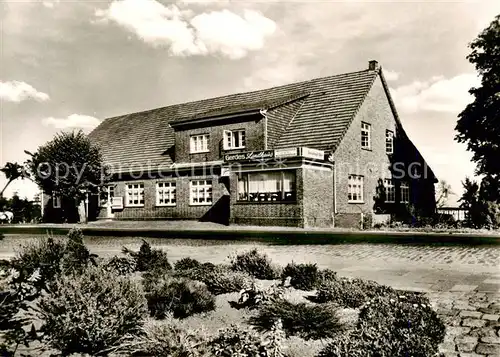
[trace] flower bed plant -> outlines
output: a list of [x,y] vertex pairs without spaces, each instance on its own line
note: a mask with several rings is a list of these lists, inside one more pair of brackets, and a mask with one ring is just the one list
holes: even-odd
[[311,305],[304,303],[292,303],[284,299],[280,299],[264,305],[259,309],[257,315],[250,318],[250,324],[254,326],[260,331],[270,330],[277,321],[281,319],[284,330],[288,336],[298,336],[306,340],[326,338],[335,336],[342,327],[340,323],[335,310],[324,305]]
[[368,300],[377,296],[385,296],[395,293],[393,289],[387,286],[381,285],[373,281],[358,279],[357,278],[353,279],[342,277],[343,278],[330,279],[323,281],[318,288],[314,301],[321,303],[332,302],[337,304],[340,306],[350,308],[357,308],[361,306]]
[[176,318],[185,318],[194,314],[215,310],[215,301],[214,296],[210,293],[205,285],[196,281],[180,278],[167,277],[152,286],[146,295],[148,306],[151,316],[160,319],[165,318],[170,312]]
[[444,340],[445,328],[443,323],[432,309],[427,298],[421,295],[410,293],[403,295],[396,295],[374,298],[361,309],[357,326],[354,330],[333,336],[333,341],[322,350],[318,357],[339,357],[362,356],[372,357],[385,356],[408,356],[421,357],[436,356],[438,352],[438,345]]
[[258,279],[265,280],[272,280],[276,279],[280,277],[281,272],[278,266],[273,265],[271,261],[267,255],[258,252],[256,248],[251,250],[237,255],[231,259],[231,268],[236,271],[244,272]]
[[315,289],[318,284],[321,280],[321,274],[316,264],[300,264],[290,263],[283,269],[282,276],[283,281],[288,277],[290,278],[290,285],[295,288],[301,290],[309,291]]
[[125,334],[135,334],[139,329],[147,315],[146,299],[140,285],[125,277],[120,277],[99,267],[87,267],[81,274],[61,276],[51,285],[49,293],[43,295],[37,305],[36,316],[43,324],[41,330],[48,345],[58,350],[63,354],[78,353],[98,354],[118,344]]

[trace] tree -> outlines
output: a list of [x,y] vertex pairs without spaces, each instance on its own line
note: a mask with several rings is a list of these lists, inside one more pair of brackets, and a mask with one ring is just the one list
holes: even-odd
[[34,181],[49,195],[56,194],[61,197],[64,218],[68,221],[78,221],[78,205],[86,196],[87,192],[96,193],[99,186],[105,183],[107,176],[102,156],[98,147],[92,144],[85,134],[81,131],[75,132],[62,132],[53,139],[42,146],[34,153],[29,153],[31,158],[27,163]]
[[28,177],[27,173],[24,166],[17,163],[7,162],[4,167],[0,169],[0,170],[5,176],[7,180],[6,184],[0,193],[0,197],[3,197],[3,194],[7,187],[15,180],[19,178],[24,178]]
[[[455,128],[458,132],[455,138],[458,142],[467,143],[467,149],[473,153],[473,161],[477,163],[477,174],[484,175],[490,184],[494,183],[494,186],[498,187],[500,178],[500,139],[500,16],[498,14],[488,27],[481,32],[475,40],[471,42],[469,46],[472,51],[467,58],[475,67],[481,78],[481,85],[477,88],[471,88],[469,92],[474,96],[474,101],[468,105],[459,115],[459,119]],[[495,200],[500,202],[500,197],[496,196]]]
[[443,207],[446,203],[449,196],[455,194],[452,190],[451,185],[449,184],[444,180],[440,180],[438,184],[438,186],[436,196],[437,196],[436,201],[436,206],[439,208]]
[[461,198],[459,200],[461,208],[465,208],[467,211],[466,221],[469,226],[479,228],[484,224],[484,220],[481,215],[482,207],[479,196],[479,192],[480,188],[478,183],[466,177],[462,183],[464,191]]

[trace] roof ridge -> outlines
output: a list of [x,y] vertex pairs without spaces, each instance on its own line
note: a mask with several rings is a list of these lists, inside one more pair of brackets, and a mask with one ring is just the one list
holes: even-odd
[[327,79],[344,76],[367,72],[370,70],[367,69],[358,71],[348,72],[326,76],[322,76],[313,78],[306,80],[294,82],[283,84],[276,86],[272,86],[250,91],[233,93],[212,97],[206,97],[206,98],[189,101],[175,103],[164,106],[133,112],[129,112],[127,113],[106,118],[102,121],[122,117],[125,115],[144,114],[150,112],[157,111],[163,109],[171,107],[183,105],[189,103],[201,102],[219,99],[233,96],[253,94],[262,91],[270,90],[284,87],[292,85],[297,85],[304,84],[322,79]]

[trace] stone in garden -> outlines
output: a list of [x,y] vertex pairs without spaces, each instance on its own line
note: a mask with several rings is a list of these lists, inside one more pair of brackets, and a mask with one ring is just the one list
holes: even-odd
[[471,305],[466,301],[458,300],[459,301],[455,301],[453,305],[454,309],[463,310],[476,311],[476,307]]
[[456,349],[456,344],[453,342],[444,342],[439,345],[439,351],[445,353],[449,353],[450,356],[457,356]]
[[495,330],[490,328],[484,327],[477,327],[477,328],[470,329],[472,330],[468,333],[469,336],[478,337],[482,337],[495,336]]
[[494,337],[482,337],[480,340],[481,342],[491,344],[499,344],[500,346],[500,337],[496,336]]
[[462,326],[469,327],[481,327],[485,326],[487,321],[485,320],[469,318],[467,318],[462,321]]
[[448,326],[446,329],[446,335],[456,337],[468,334],[471,330],[471,328],[469,327],[455,326],[451,326],[453,327]]
[[491,344],[479,343],[476,348],[476,352],[480,354],[493,355],[499,355],[500,353],[500,345],[496,344]]
[[479,319],[481,317],[482,313],[477,311],[472,311],[462,310],[459,315],[460,317],[471,318]]
[[456,344],[457,342],[457,347],[458,351],[463,352],[473,352],[478,342],[478,338],[477,337],[467,336],[463,336],[461,337],[457,337],[455,340]]
[[438,309],[437,312],[438,315],[451,316],[457,316],[459,312],[459,310],[453,309]]
[[492,314],[484,314],[482,317],[482,319],[490,321],[498,321],[500,319],[500,315]]

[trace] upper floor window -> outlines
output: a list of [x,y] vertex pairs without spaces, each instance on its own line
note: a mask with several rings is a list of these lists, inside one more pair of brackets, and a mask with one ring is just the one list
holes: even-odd
[[208,145],[209,135],[207,134],[202,134],[200,135],[192,135],[190,138],[190,153],[199,153],[208,152]]
[[157,182],[156,187],[156,206],[175,206],[176,202],[176,182]]
[[409,203],[410,201],[410,189],[408,183],[406,183],[402,182],[400,188],[401,197],[400,202],[403,203]]
[[393,154],[394,152],[394,132],[390,130],[386,130],[386,153],[389,154]]
[[245,148],[245,130],[236,130],[232,131],[226,130],[224,132],[224,150],[239,149]]
[[284,171],[276,171],[249,173],[241,173],[238,178],[238,201],[265,202],[294,201],[296,200],[296,171],[286,170]]
[[364,177],[359,175],[349,175],[348,180],[348,202],[351,203],[363,203],[364,179]]
[[361,147],[365,149],[371,149],[371,125],[367,123],[362,122],[361,127]]
[[386,198],[385,201],[387,203],[394,203],[395,201],[395,188],[394,183],[392,179],[384,179],[384,186]]
[[212,203],[212,182],[208,180],[194,180],[190,182],[190,205],[208,205]]
[[144,184],[140,183],[135,183],[133,184],[127,184],[126,187],[126,205],[129,207],[140,207],[144,205]]

